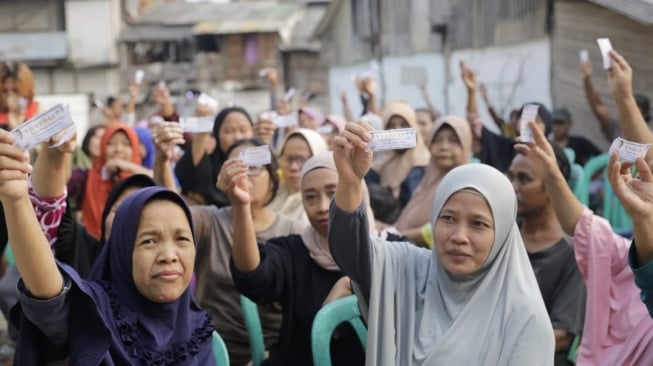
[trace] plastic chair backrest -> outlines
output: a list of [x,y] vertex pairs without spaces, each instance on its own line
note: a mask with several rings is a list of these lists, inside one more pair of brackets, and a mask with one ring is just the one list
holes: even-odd
[[580,335],[576,335],[572,341],[572,343],[569,349],[567,360],[575,364],[577,359],[580,347],[581,336]]
[[258,366],[265,360],[265,346],[263,333],[257,305],[248,298],[243,295],[240,296],[242,310],[248,335],[253,366]]
[[212,338],[212,348],[213,352],[216,362],[216,366],[229,366],[230,364],[229,356],[226,345],[220,335],[215,331],[213,331]]
[[350,295],[331,302],[320,309],[316,315],[313,322],[311,336],[312,352],[313,356],[314,366],[331,366],[330,343],[333,333],[339,324],[348,321],[354,329],[364,349],[366,348],[367,338],[367,330],[362,320],[356,295]]
[[573,192],[578,199],[580,194],[581,188],[580,189],[582,178],[583,180],[584,172],[583,167],[579,165],[574,163],[575,164],[571,164],[571,172],[569,180],[569,185]]
[[609,154],[605,153],[594,157],[588,160],[583,168],[584,172],[583,176],[580,181],[578,189],[578,199],[582,204],[587,206],[589,203],[589,186],[593,176],[599,171],[605,168],[609,160]]
[[566,147],[563,149],[568,159],[570,164],[574,164],[575,162],[576,153],[575,152],[572,148]]
[[[632,220],[614,194],[605,173],[603,173],[604,192],[603,195],[602,216],[608,220],[614,232],[627,236],[632,230]],[[590,159],[586,164],[584,168],[584,174],[579,185],[577,197],[581,203],[587,206],[589,203],[589,185],[593,176],[601,170],[606,168],[609,161],[609,153],[604,153]]]

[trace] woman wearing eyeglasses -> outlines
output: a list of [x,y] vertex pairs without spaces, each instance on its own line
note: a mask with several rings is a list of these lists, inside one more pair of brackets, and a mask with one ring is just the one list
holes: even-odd
[[302,222],[307,225],[309,222],[303,207],[301,194],[300,190],[301,186],[301,171],[304,164],[311,157],[327,151],[327,146],[323,137],[315,131],[303,128],[300,128],[287,135],[281,146],[279,153],[279,159],[281,167],[282,180],[275,199],[271,201],[268,207],[275,211]]
[[[195,264],[196,280],[195,301],[213,317],[216,329],[225,341],[230,355],[231,365],[246,365],[251,359],[247,332],[240,305],[240,292],[235,289],[229,268],[233,242],[233,212],[231,207],[218,208],[214,205],[190,206],[196,235],[197,252]],[[263,166],[249,166],[247,184],[253,202],[251,212],[258,242],[265,243],[271,238],[300,233],[304,225],[297,221],[278,213],[266,206],[275,196],[280,182],[277,175],[278,165],[276,158],[273,155],[271,163]],[[165,183],[173,174],[166,155],[174,144],[183,143],[183,131],[177,123],[166,123],[154,130],[154,140],[157,145],[155,164],[155,176]],[[227,182],[231,180],[228,168],[243,149],[265,145],[259,138],[247,138],[235,142],[225,153],[226,160],[222,167],[218,176],[217,189],[223,190]],[[270,346],[278,337],[281,324],[281,309],[273,304],[259,307],[266,346]]]

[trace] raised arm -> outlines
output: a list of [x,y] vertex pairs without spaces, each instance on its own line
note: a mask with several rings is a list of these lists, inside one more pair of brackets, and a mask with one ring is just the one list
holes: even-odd
[[461,76],[467,91],[467,101],[466,108],[467,114],[478,114],[478,107],[476,98],[477,82],[477,77],[475,72],[466,66],[462,60],[460,63],[461,72]]
[[227,195],[231,203],[234,224],[233,241],[233,260],[235,268],[242,273],[250,273],[257,269],[261,262],[260,254],[257,242],[255,229],[251,211],[251,198],[248,189],[248,167],[244,162],[238,159],[229,159],[222,167],[218,179],[218,188]]
[[638,267],[645,266],[653,260],[653,174],[650,168],[641,157],[636,164],[641,178],[637,179],[633,178],[630,171],[631,164],[619,162],[616,153],[611,156],[608,168],[608,176],[614,192],[626,210],[633,220],[633,233],[634,237],[636,262],[631,265]]
[[420,86],[420,90],[425,103],[430,112],[434,118],[434,120],[438,118],[439,118],[440,114],[436,107],[433,104],[430,97],[427,86],[426,84],[421,84]]
[[12,145],[14,139],[7,131],[0,131],[0,195],[0,199],[4,208],[10,245],[19,271],[26,287],[30,294],[36,298],[48,299],[53,298],[60,294],[63,288],[63,278],[58,269],[52,252],[37,220],[28,193],[28,186],[27,175],[32,170],[29,164],[29,154]]
[[489,113],[498,128],[502,130],[503,126],[505,122],[498,114],[494,108],[489,100],[488,94],[486,86],[482,83],[480,85],[480,89],[481,95],[485,103]]
[[347,121],[354,121],[353,115],[351,111],[351,109],[349,105],[346,92],[343,91],[340,96],[340,98],[343,110],[343,115]]
[[[632,69],[624,58],[615,51],[611,51],[610,56],[612,59],[612,66],[608,73],[608,81],[613,95],[617,104],[619,116],[619,121],[625,138],[632,141],[649,144],[653,143],[653,134],[646,123],[636,103],[632,88]],[[646,158],[649,165],[653,164],[653,150],[649,149]]]
[[131,126],[135,125],[136,121],[136,100],[140,91],[140,85],[133,81],[129,86],[129,100],[127,106],[128,124]]
[[56,148],[50,148],[48,145],[59,142],[58,137],[53,138],[49,143],[43,144],[35,162],[32,177],[33,188],[38,195],[46,199],[59,198],[64,194],[71,170],[72,154],[75,150],[76,142],[76,136],[73,136],[69,141]]
[[535,122],[529,122],[529,125],[533,132],[534,142],[529,144],[517,144],[514,148],[525,154],[535,164],[541,164],[546,168],[542,170],[546,172],[544,179],[545,188],[553,205],[560,224],[567,235],[573,236],[579,219],[583,211],[583,206],[574,195],[564,177],[558,167],[553,149],[549,142],[544,135]]
[[581,71],[583,86],[588,103],[592,111],[599,122],[601,130],[605,138],[610,141],[614,139],[616,134],[615,127],[609,112],[606,106],[602,101],[599,95],[593,85],[591,78],[593,72],[591,63],[588,60],[581,65]]
[[153,177],[156,182],[169,189],[176,191],[176,186],[172,169],[170,164],[174,153],[174,147],[177,145],[182,145],[186,142],[183,137],[183,130],[179,124],[175,122],[164,122],[153,125],[153,138],[155,145],[155,160],[153,170]]

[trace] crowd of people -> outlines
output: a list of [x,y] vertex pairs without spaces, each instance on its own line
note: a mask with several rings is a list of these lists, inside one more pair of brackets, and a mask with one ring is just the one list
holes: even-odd
[[[89,128],[79,147],[76,136],[64,142],[60,134],[31,152],[15,146],[11,130],[42,111],[34,96],[34,79],[27,65],[7,62],[0,68],[0,249],[3,256],[0,283],[0,310],[9,322],[7,331],[17,365],[216,365],[211,339],[215,333],[225,342],[231,366],[252,364],[252,345],[241,302],[244,296],[257,304],[265,353],[264,365],[313,365],[312,330],[316,313],[329,304],[354,295],[367,333],[366,345],[358,341],[358,329],[347,321],[336,328],[328,350],[333,365],[653,365],[653,150],[633,164],[612,154],[604,175],[634,224],[630,233],[615,233],[601,212],[580,203],[571,185],[573,169],[604,153],[587,139],[570,135],[572,115],[563,105],[551,111],[539,102],[536,119],[520,127],[523,107],[513,109],[505,119],[493,108],[486,89],[466,63],[460,63],[461,79],[467,90],[466,116],[440,115],[422,89],[427,108],[417,109],[401,99],[380,106],[373,77],[356,79],[364,112],[354,117],[343,95],[344,116],[320,113],[306,97],[297,105],[279,95],[277,70],[264,69],[271,91],[269,110],[253,118],[247,106],[231,105],[218,110],[214,104],[196,103],[195,116],[214,118],[211,132],[186,132],[166,85],[153,86],[151,96],[159,112],[139,120],[134,103],[143,86],[133,81],[126,108],[117,97],[98,104],[106,121]],[[613,50],[607,77],[619,113],[613,118],[593,87],[590,62],[582,64],[581,75],[587,100],[606,139],[623,138],[637,143],[653,144],[648,97],[632,92],[632,68]],[[415,148],[370,152],[373,130],[415,128]],[[246,149],[268,146],[272,154],[268,164],[249,165],[241,158]],[[493,121],[481,121],[476,93],[480,93]],[[278,117],[294,118],[294,124],[278,127]],[[522,128],[531,129],[532,141],[519,138]]]

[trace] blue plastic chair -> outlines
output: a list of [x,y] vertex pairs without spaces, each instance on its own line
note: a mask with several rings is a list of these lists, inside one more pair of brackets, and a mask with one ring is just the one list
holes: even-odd
[[243,295],[240,296],[241,302],[241,306],[244,317],[246,328],[248,332],[248,336],[252,358],[252,362],[253,366],[258,366],[265,360],[265,346],[263,333],[257,305],[248,298]]
[[212,348],[214,356],[216,360],[216,366],[229,366],[230,364],[229,356],[228,351],[226,345],[220,335],[215,331],[213,331],[212,338]]
[[334,330],[342,323],[348,321],[354,329],[364,349],[366,348],[367,338],[367,330],[362,320],[356,295],[350,295],[336,300],[322,307],[315,316],[312,327],[311,338],[312,350],[314,366],[331,366],[330,343]]
[[563,149],[568,159],[570,164],[574,164],[575,162],[576,153],[575,152],[572,148],[567,147],[563,148]]

